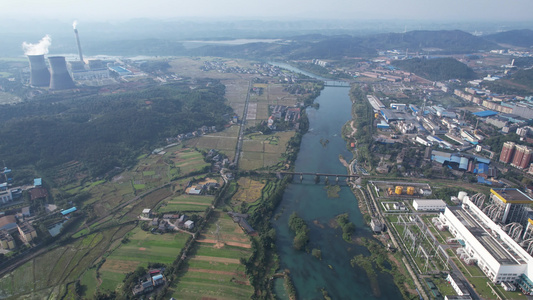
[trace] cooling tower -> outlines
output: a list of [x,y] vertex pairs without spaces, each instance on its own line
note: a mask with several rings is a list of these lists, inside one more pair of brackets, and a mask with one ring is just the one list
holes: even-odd
[[40,87],[49,86],[50,82],[50,73],[45,63],[44,55],[28,55],[30,66],[30,85]]
[[61,56],[53,56],[48,58],[50,64],[51,72],[50,89],[55,90],[70,89],[76,87],[67,69],[65,57]]

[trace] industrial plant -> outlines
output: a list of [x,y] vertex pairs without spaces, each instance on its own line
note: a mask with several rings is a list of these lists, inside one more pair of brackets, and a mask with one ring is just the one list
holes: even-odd
[[485,194],[476,194],[470,197],[463,192],[458,197],[462,202],[462,206],[449,207],[437,218],[433,219],[435,226],[441,230],[448,229],[456,241],[464,247],[456,249],[458,255],[466,264],[477,264],[482,271],[492,282],[512,289],[514,283],[526,294],[531,294],[533,290],[533,245],[533,220],[527,217],[530,212],[528,206],[533,203],[533,199],[517,189],[491,189],[491,195],[487,202]]
[[85,61],[83,55],[78,30],[76,27],[77,23],[75,21],[73,25],[79,60],[71,61],[67,61],[65,56],[48,56],[48,66],[45,61],[45,56],[51,43],[51,39],[47,36],[36,44],[30,44],[24,43],[22,47],[26,49],[26,54],[29,60],[30,66],[30,85],[36,87],[47,87],[51,90],[65,90],[72,89],[76,87],[74,80],[78,81],[99,80],[110,78],[110,70],[102,60],[97,59]]

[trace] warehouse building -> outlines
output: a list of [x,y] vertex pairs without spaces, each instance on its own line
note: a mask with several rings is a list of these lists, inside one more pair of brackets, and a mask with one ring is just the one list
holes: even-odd
[[414,200],[413,201],[413,208],[418,211],[444,211],[447,205],[446,204],[443,200],[437,199],[416,199]]

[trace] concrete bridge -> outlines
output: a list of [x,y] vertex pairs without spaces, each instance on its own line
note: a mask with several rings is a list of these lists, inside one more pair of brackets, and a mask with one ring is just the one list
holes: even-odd
[[281,171],[279,171],[275,173],[279,178],[283,175],[299,176],[300,178],[300,182],[303,181],[303,176],[314,176],[315,182],[319,182],[321,177],[325,177],[325,182],[327,183],[329,182],[329,178],[335,178],[335,181],[338,182],[339,178],[343,178],[347,181],[351,180],[353,178],[357,179],[363,177],[363,175],[338,174],[327,173],[299,172]]
[[351,83],[350,82],[342,81],[324,81],[324,86],[329,87],[348,87],[348,89],[351,85]]

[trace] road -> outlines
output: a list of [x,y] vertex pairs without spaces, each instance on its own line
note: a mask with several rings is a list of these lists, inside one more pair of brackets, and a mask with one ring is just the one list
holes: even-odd
[[238,167],[238,163],[239,161],[242,148],[243,139],[244,133],[244,127],[245,125],[248,112],[248,108],[250,96],[250,91],[252,86],[252,82],[250,80],[247,92],[243,114],[241,121],[236,149],[235,153],[234,162],[235,166]]

